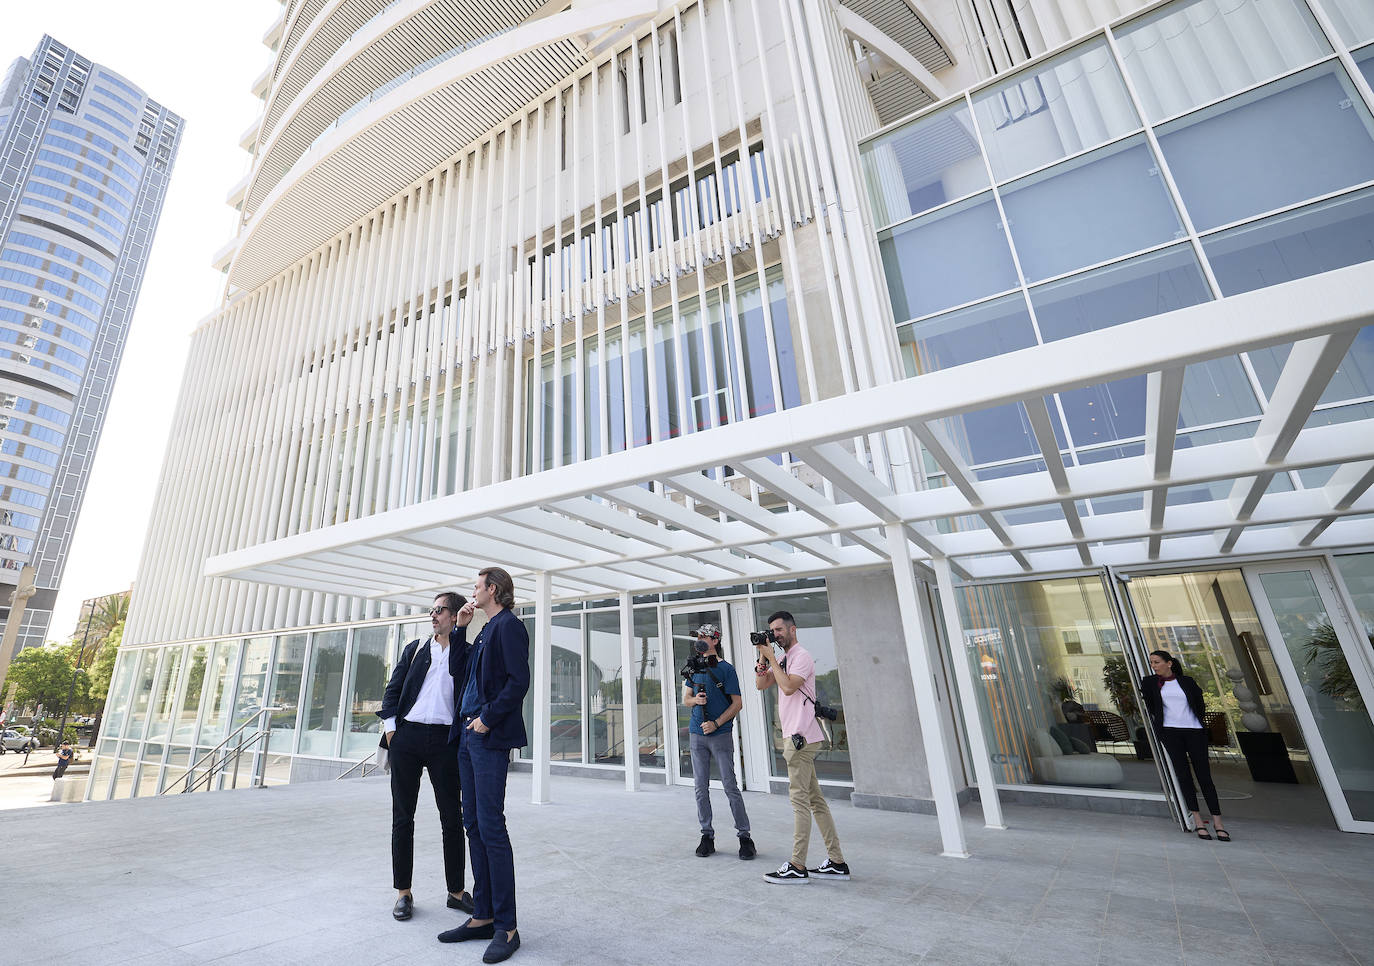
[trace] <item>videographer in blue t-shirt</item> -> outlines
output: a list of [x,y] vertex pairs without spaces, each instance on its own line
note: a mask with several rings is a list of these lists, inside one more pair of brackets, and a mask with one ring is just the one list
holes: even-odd
[[683,705],[691,709],[689,741],[699,822],[702,836],[695,854],[703,858],[715,852],[709,784],[711,760],[715,760],[731,809],[739,841],[740,859],[754,859],[755,853],[748,818],[736,778],[732,733],[733,721],[742,708],[741,690],[735,668],[719,657],[720,627],[706,623],[697,630],[693,656],[684,669]]

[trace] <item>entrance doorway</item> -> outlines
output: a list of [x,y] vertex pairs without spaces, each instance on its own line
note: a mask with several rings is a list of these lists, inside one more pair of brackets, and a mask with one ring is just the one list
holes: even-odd
[[[753,682],[752,653],[747,640],[750,618],[748,600],[705,604],[687,604],[663,609],[666,669],[671,678],[670,696],[676,710],[675,745],[675,765],[669,768],[670,781],[691,786],[693,779],[689,742],[690,711],[681,702],[684,678],[681,671],[692,653],[697,631],[704,625],[716,625],[721,631],[720,656],[737,670],[743,704],[732,731],[734,744],[737,776],[742,789],[768,791],[767,761],[764,748],[762,703]],[[718,778],[712,778],[712,787],[721,788]]]
[[1135,574],[1125,585],[1143,650],[1166,650],[1178,657],[1206,694],[1209,756],[1224,816],[1337,827],[1350,831],[1374,831],[1374,725],[1368,711],[1370,694],[1365,655],[1324,561],[1314,560],[1170,574]]

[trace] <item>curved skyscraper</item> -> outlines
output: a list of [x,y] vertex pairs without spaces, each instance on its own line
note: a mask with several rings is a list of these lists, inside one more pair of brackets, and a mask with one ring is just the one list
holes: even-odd
[[[17,587],[24,604],[11,653],[0,654],[0,666],[22,647],[44,643],[68,551],[182,131],[182,121],[123,77],[44,36],[31,58],[14,61],[0,87],[0,605],[9,605]],[[0,606],[0,622],[9,617],[10,607]]]
[[[748,634],[788,610],[817,669],[817,701],[844,709],[816,766],[824,790],[863,806],[939,814],[945,852],[966,852],[957,803],[974,788],[992,826],[1002,799],[1168,815],[1180,802],[1135,694],[1150,648],[1168,647],[1209,690],[1208,736],[1226,785],[1280,808],[1254,776],[1291,767],[1305,797],[1343,829],[1374,832],[1374,660],[1364,640],[1374,621],[1374,20],[1368,0],[510,0],[292,0],[265,35],[273,58],[256,82],[263,113],[242,138],[254,162],[229,195],[240,225],[215,259],[227,273],[226,299],[197,328],[90,786],[90,798],[156,794],[205,769],[221,741],[271,715],[270,753],[239,770],[267,782],[337,777],[373,751],[385,675],[440,590],[470,586],[480,566],[508,567],[533,641],[527,747],[515,753],[541,802],[567,773],[679,784],[692,780],[678,678],[697,626],[719,624],[726,657],[745,671],[756,660]],[[738,772],[747,791],[785,791],[787,742],[772,706],[747,686],[737,728]]]

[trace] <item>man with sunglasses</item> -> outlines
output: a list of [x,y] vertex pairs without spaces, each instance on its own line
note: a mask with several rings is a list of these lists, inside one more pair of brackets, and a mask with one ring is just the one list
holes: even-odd
[[399,892],[392,916],[398,920],[409,920],[413,913],[412,885],[414,822],[422,771],[427,768],[440,818],[449,908],[473,913],[472,897],[465,891],[464,838],[457,754],[449,735],[458,712],[458,690],[453,682],[465,680],[463,637],[455,628],[458,611],[467,603],[464,597],[451,591],[438,594],[430,611],[432,638],[412,641],[404,651],[385,690],[379,716],[383,721],[383,745],[389,753],[393,807],[392,840],[393,887]]

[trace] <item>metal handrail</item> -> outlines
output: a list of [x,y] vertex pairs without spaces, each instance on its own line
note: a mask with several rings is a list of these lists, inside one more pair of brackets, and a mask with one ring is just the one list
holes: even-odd
[[[270,714],[284,709],[280,707],[265,707],[260,709],[218,744],[190,765],[186,774],[163,790],[160,794],[171,794],[179,783],[183,786],[179,793],[191,792],[202,785],[208,786],[215,776],[224,772],[232,759],[233,764],[234,784],[236,788],[239,761],[244,751],[261,739],[263,743],[255,781],[260,787],[264,782],[267,753],[272,729]],[[216,762],[214,757],[238,738],[236,746]],[[243,734],[251,726],[257,729],[250,739],[243,740]],[[208,762],[210,767],[197,776],[197,770]],[[258,728],[264,715],[268,715],[265,728]]]
[[359,760],[347,770],[343,773],[337,776],[336,780],[342,780],[348,777],[360,769],[362,769],[361,778],[366,778],[369,773],[368,766],[371,766],[374,771],[378,768],[373,757],[369,756]]

